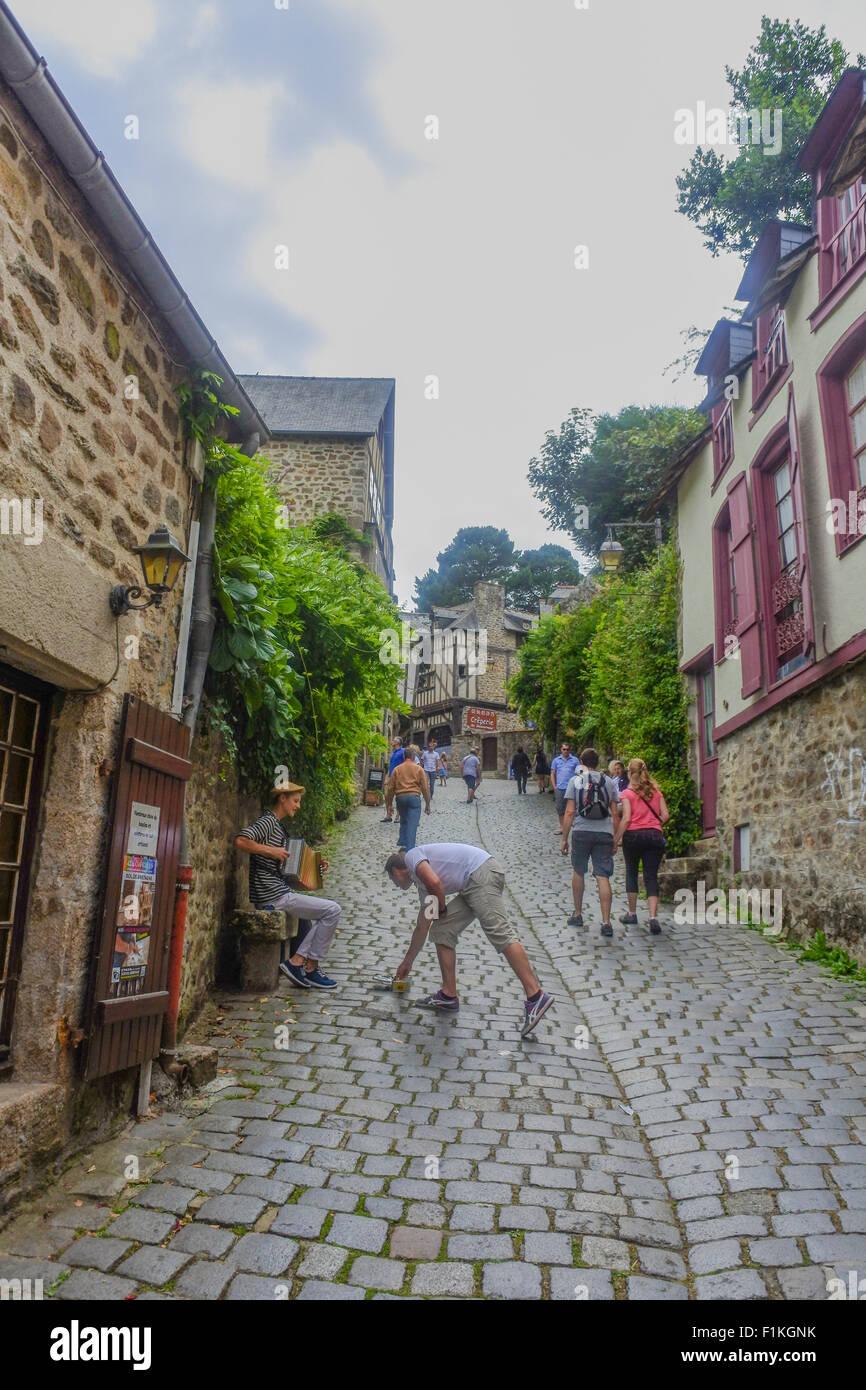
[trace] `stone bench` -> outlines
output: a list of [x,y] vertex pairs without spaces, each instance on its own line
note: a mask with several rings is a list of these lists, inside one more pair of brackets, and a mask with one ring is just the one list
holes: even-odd
[[275,991],[279,981],[279,967],[283,957],[285,942],[291,939],[297,929],[296,920],[285,912],[260,910],[249,907],[232,912],[231,925],[238,937],[241,957],[241,987],[244,992]]

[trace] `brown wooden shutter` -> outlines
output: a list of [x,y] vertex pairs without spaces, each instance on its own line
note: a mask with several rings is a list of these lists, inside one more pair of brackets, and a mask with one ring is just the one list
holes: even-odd
[[[93,950],[87,1018],[85,1076],[90,1079],[125,1069],[158,1056],[162,1024],[169,998],[166,983],[186,780],[190,777],[189,729],[164,713],[127,694],[124,703],[109,825],[107,860]],[[144,973],[139,980],[111,981],[124,881],[124,858],[128,850],[133,801],[160,810],[155,849],[156,875]]]
[[759,610],[752,537],[753,533],[748,486],[745,473],[741,473],[727,488],[730,512],[731,542],[738,606],[737,627],[741,664],[741,695],[746,697],[761,689],[763,683]]
[[814,619],[810,583],[802,471],[798,426],[793,386],[789,385],[787,408],[787,419],[790,455],[790,468],[798,552],[798,567],[797,574],[800,590],[804,631],[803,642],[803,652],[807,657],[814,647]]

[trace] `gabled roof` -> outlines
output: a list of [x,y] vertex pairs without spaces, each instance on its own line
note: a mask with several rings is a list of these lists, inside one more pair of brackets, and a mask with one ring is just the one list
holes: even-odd
[[[843,74],[814,125],[797,161],[799,169],[814,175],[830,159],[836,161],[850,143],[848,137],[852,135],[852,126],[858,126],[862,138],[862,124],[859,118],[866,103],[866,74],[860,69],[851,68]],[[817,191],[820,198],[844,190],[848,183],[833,178],[834,173],[838,176],[840,169],[834,168],[829,171],[823,187]],[[843,176],[850,183],[847,169]],[[860,156],[864,148],[860,145]]]
[[812,240],[813,228],[772,218],[764,228],[749,258],[740,284],[734,297],[738,301],[753,301],[760,295],[763,284],[767,278],[783,260],[799,251],[804,245]]
[[239,380],[265,421],[271,434],[371,436],[376,434],[394,393],[395,379],[365,378],[327,378],[266,375],[240,375]]

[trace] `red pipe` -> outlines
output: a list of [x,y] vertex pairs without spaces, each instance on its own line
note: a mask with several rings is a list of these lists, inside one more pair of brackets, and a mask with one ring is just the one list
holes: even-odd
[[192,865],[178,865],[176,879],[176,892],[172,927],[168,973],[168,984],[169,1000],[163,1026],[161,1050],[161,1063],[164,1070],[173,1075],[186,1072],[186,1066],[173,1060],[162,1061],[162,1053],[174,1054],[177,1046],[177,1034],[184,937],[189,893],[191,889],[194,873]]

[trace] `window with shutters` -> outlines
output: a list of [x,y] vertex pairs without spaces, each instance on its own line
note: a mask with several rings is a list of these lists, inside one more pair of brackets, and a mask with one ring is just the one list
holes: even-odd
[[843,554],[862,537],[860,518],[866,511],[866,315],[863,315],[834,348],[820,368],[817,377],[831,498],[843,504],[845,523],[834,527],[837,554]]
[[713,445],[714,479],[718,479],[733,459],[734,452],[733,401],[726,401],[713,408]]
[[838,285],[848,278],[854,279],[866,269],[866,175],[861,175],[838,196],[820,200],[823,205],[819,222],[821,241],[820,278],[820,292],[823,300]]
[[730,506],[727,501],[715,520],[713,535],[715,625],[715,659],[717,663],[738,649],[737,623],[738,607],[736,575],[731,530]]
[[[745,698],[758,692],[764,686],[761,634],[761,618],[753,538],[754,530],[750,495],[746,474],[741,473],[729,483],[727,489],[728,537],[725,536],[724,513],[720,514],[720,524],[716,530],[716,624],[717,642],[723,655],[725,635],[723,613],[732,613],[732,604],[736,604],[735,632],[741,669],[741,696]],[[730,566],[728,609],[720,608],[728,573],[727,562]],[[728,559],[726,564],[725,545]]]
[[782,306],[777,303],[758,314],[755,327],[756,345],[756,357],[752,368],[753,406],[761,403],[774,392],[789,361],[785,315]]
[[776,684],[806,665],[814,653],[808,559],[799,447],[793,392],[789,389],[787,421],[775,431],[754,464],[754,493],[762,604],[765,615],[764,634],[766,664],[771,684]]

